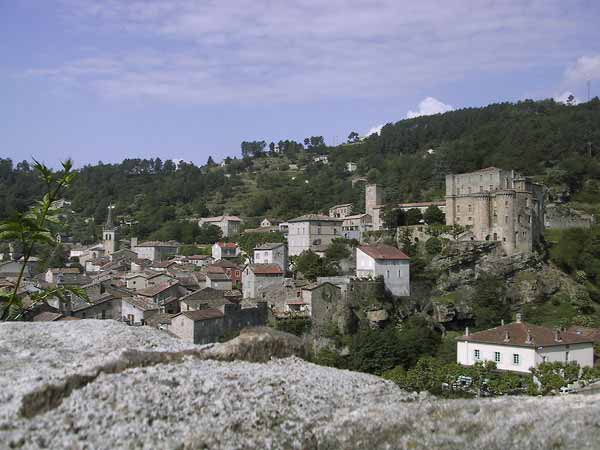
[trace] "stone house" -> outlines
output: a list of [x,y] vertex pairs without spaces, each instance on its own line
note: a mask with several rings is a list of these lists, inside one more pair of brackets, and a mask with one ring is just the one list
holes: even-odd
[[583,367],[593,367],[594,361],[594,354],[593,339],[573,332],[556,330],[550,328],[529,324],[521,321],[519,314],[515,322],[475,333],[469,333],[468,327],[464,335],[457,338],[457,362],[463,365],[470,366],[480,361],[494,361],[498,369],[515,372],[528,373],[540,364],[546,362],[576,363]]
[[91,303],[81,303],[70,311],[70,316],[82,319],[110,319],[119,320],[121,317],[121,297],[115,295],[107,292],[97,299],[89,302]]
[[344,301],[346,297],[342,292],[341,288],[329,282],[320,283],[318,282],[307,286],[302,289],[302,299],[305,304],[309,305],[309,308],[313,331],[317,336],[329,331],[332,326],[341,332],[346,332],[347,314],[344,313],[344,309],[349,310],[346,306]]
[[342,224],[342,236],[347,239],[354,239],[362,241],[363,233],[367,232],[372,230],[372,217],[368,214],[363,214],[351,215],[344,217]]
[[240,253],[240,249],[236,243],[228,242],[218,242],[212,245],[212,258],[217,261],[227,258],[236,258]]
[[261,299],[265,297],[268,289],[279,288],[283,285],[284,277],[284,271],[276,264],[248,264],[244,270],[242,276],[243,298]]
[[179,281],[174,281],[147,287],[147,288],[137,291],[138,296],[144,297],[153,301],[157,305],[162,305],[168,300],[179,297]]
[[205,274],[206,278],[206,287],[212,288],[225,291],[226,290],[233,290],[232,282],[231,278],[224,273],[220,272],[208,272]]
[[181,311],[187,311],[211,308],[218,308],[226,303],[230,303],[229,299],[226,297],[226,293],[232,291],[226,291],[208,287],[194,291],[180,298],[180,303]]
[[230,261],[223,259],[212,264],[207,267],[205,273],[223,273],[227,275],[231,280],[233,287],[237,286],[241,283],[242,279],[242,268],[238,265]]
[[287,255],[287,246],[283,243],[265,243],[254,248],[254,263],[261,264],[277,264],[285,274],[288,268]]
[[446,225],[458,224],[470,228],[474,235],[474,240],[488,240],[501,242],[504,250],[508,255],[520,252],[530,252],[536,244],[541,241],[544,225],[544,200],[545,194],[543,186],[517,174],[513,171],[491,167],[474,172],[461,174],[451,174],[446,176]]
[[126,285],[128,289],[136,291],[159,285],[163,285],[166,283],[173,282],[174,278],[167,273],[149,271],[137,273],[130,273],[125,276]]
[[200,268],[208,266],[213,260],[214,259],[210,256],[206,255],[192,255],[185,258],[188,262],[192,264],[196,267],[200,267]]
[[328,216],[316,214],[308,214],[288,221],[288,252],[289,256],[296,256],[307,250],[311,250],[322,254],[333,240],[342,236],[342,230],[341,230],[343,219],[339,218],[333,218]]
[[110,255],[110,256],[111,261],[119,261],[123,260],[131,262],[131,261],[135,260],[138,256],[135,252],[129,249],[123,248],[116,251]]
[[372,220],[372,228],[374,231],[383,229],[383,211],[385,207],[383,200],[383,191],[382,187],[376,184],[368,184],[365,188],[365,213],[371,216]]
[[137,244],[132,241],[132,250],[137,254],[140,259],[148,259],[152,261],[162,261],[166,260],[171,256],[177,254],[180,245],[176,242],[172,241],[165,242],[157,241],[148,241]]
[[160,307],[154,303],[151,299],[144,297],[135,296],[129,297],[122,298],[121,305],[121,312],[122,320],[130,325],[145,325],[150,318],[159,313]]
[[44,278],[47,283],[52,284],[56,284],[59,280],[63,274],[80,274],[81,272],[79,268],[73,267],[74,268],[66,267],[61,268],[49,268],[46,272]]
[[262,326],[266,324],[268,316],[268,309],[266,303],[260,302],[256,306],[246,307],[233,303],[225,303],[219,308],[212,308],[184,311],[172,317],[169,331],[184,340],[198,344],[206,344],[215,342],[239,332],[243,328],[247,327]]
[[387,291],[394,296],[398,297],[410,295],[410,258],[400,250],[394,247],[386,245],[364,245],[356,248],[356,278],[371,278],[382,277]]
[[205,224],[213,225],[217,226],[221,229],[223,237],[229,237],[234,236],[239,234],[241,230],[241,219],[236,216],[230,216],[225,215],[221,216],[204,218],[199,219],[198,224],[200,227]]
[[351,203],[346,204],[335,205],[329,209],[329,216],[335,218],[344,218],[352,214],[353,208],[353,204]]

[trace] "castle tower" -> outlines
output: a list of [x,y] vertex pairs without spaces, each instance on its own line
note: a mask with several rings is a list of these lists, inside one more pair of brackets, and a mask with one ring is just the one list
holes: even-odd
[[112,216],[112,209],[115,207],[112,205],[108,205],[108,211],[107,220],[103,227],[103,244],[105,255],[110,255],[117,250],[116,245],[116,229],[113,223]]
[[372,221],[373,229],[377,230],[381,229],[382,225],[381,215],[381,211],[383,203],[383,192],[380,186],[376,184],[367,184],[365,191],[365,212],[372,217]]

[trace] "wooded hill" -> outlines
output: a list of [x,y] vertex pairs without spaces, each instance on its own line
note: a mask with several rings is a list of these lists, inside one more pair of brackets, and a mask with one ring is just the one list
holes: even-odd
[[[109,202],[116,203],[115,214],[138,222],[130,231],[143,238],[157,234],[166,239],[179,220],[193,216],[227,213],[256,218],[263,216],[285,219],[308,212],[324,211],[334,204],[352,202],[360,209],[363,204],[363,186],[352,187],[351,178],[360,175],[385,186],[386,201],[417,201],[441,199],[444,194],[444,177],[446,173],[470,171],[489,166],[512,168],[537,178],[553,188],[554,195],[563,194],[588,209],[594,209],[600,192],[600,100],[595,98],[586,104],[568,106],[550,100],[495,104],[480,108],[468,108],[439,115],[403,120],[383,127],[381,134],[334,147],[325,146],[321,137],[308,138],[305,144],[289,141],[278,142],[281,153],[274,153],[275,144],[243,142],[243,158],[227,158],[224,168],[215,164],[211,157],[205,166],[154,159],[127,159],[118,164],[97,164],[83,167],[68,197],[76,214],[71,220],[72,232],[82,237],[93,232],[94,224],[83,225],[83,218],[94,217],[96,225],[103,222]],[[10,159],[0,159],[0,220],[26,207],[42,190],[27,162],[15,164]],[[315,163],[312,159],[318,155],[328,155],[329,164]],[[359,168],[352,174],[345,170],[348,161],[356,162]]]

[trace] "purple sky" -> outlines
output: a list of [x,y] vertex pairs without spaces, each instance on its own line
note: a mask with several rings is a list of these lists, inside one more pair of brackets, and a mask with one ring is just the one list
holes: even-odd
[[341,142],[353,129],[363,135],[384,123],[418,115],[509,100],[556,97],[572,91],[579,100],[587,99],[586,80],[592,80],[592,94],[600,96],[600,1],[539,0],[492,1],[308,0],[237,0],[205,1],[181,0],[0,0],[0,108],[1,156],[19,160],[35,157],[53,165],[70,155],[78,164],[119,161],[127,157],[160,157],[204,163],[210,154],[217,158],[238,155],[241,140],[301,139],[310,135],[323,135],[328,143]]

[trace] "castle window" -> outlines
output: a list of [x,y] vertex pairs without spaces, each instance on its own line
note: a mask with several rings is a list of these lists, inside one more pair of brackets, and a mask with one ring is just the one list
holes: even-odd
[[459,213],[460,211],[460,205],[457,205],[456,208],[456,212]]
[[505,224],[508,224],[508,216],[505,216]]
[[479,188],[480,192],[483,192],[483,187],[481,184]]
[[468,212],[472,212],[472,206],[470,203],[468,206]]
[[468,217],[468,221],[472,221],[472,217]]

